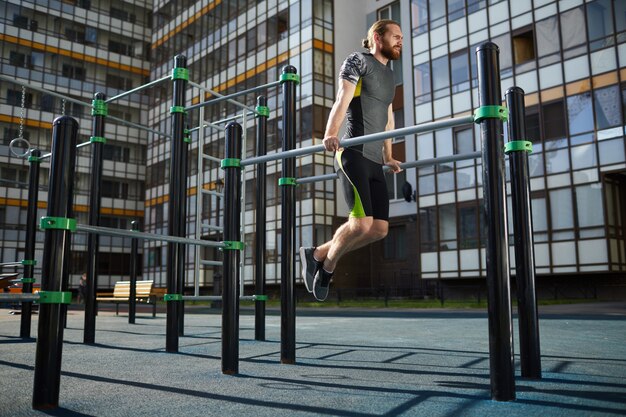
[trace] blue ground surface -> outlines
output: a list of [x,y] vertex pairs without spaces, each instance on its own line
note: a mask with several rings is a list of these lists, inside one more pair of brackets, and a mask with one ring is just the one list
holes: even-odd
[[[297,322],[297,365],[280,364],[280,317],[270,314],[267,319],[267,341],[254,341],[254,317],[245,314],[241,316],[239,376],[229,376],[221,374],[221,316],[197,308],[185,316],[185,336],[180,338],[180,353],[165,353],[165,316],[162,312],[153,319],[147,310],[139,314],[135,325],[128,325],[127,316],[104,311],[98,315],[96,345],[83,345],[83,311],[71,309],[65,334],[59,409],[44,413],[31,408],[36,342],[18,338],[20,318],[0,308],[0,416],[314,416],[603,416],[626,415],[626,303],[595,304],[540,308],[540,324],[543,379],[530,380],[519,377],[519,364],[516,378],[517,400],[510,402],[491,401],[490,388],[487,319],[485,311],[419,310],[358,310],[332,309],[299,311]],[[35,336],[37,319],[34,315],[33,332]]]

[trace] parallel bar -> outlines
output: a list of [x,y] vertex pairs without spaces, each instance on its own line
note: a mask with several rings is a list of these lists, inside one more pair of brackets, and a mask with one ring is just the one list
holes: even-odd
[[221,159],[216,157],[214,157],[210,155],[202,154],[202,156],[203,158],[211,161],[220,163],[221,161]]
[[185,108],[186,111],[190,111],[198,108],[210,105],[229,100],[233,98],[252,93],[261,90],[274,87],[280,85],[280,81],[276,81],[271,83],[251,88],[252,89],[245,90],[231,94],[230,95],[203,102]]
[[[479,151],[470,153],[446,156],[402,163],[399,166],[404,169],[429,166],[464,160],[481,158],[481,152]],[[302,184],[311,183],[319,181],[333,180],[337,178],[336,172],[331,174],[327,174],[316,176],[306,177],[297,179],[295,183]],[[390,167],[384,166],[383,167],[384,172],[389,171]]]
[[[195,296],[182,296],[182,300],[185,301],[220,301],[222,300],[222,296],[197,296],[193,295]],[[257,301],[257,297],[258,296],[255,295],[251,296],[241,296],[240,295],[239,300],[253,301]]]
[[212,190],[208,190],[203,188],[201,188],[201,192],[202,194],[211,195],[218,196],[216,197],[223,198],[224,196],[224,194]]
[[230,95],[226,96],[219,93],[209,88],[205,87],[193,82],[189,82],[189,84],[204,91],[209,93],[214,96],[221,98],[227,99],[227,101],[239,107],[247,110],[252,113],[256,114],[256,111],[242,103],[232,99]]
[[55,97],[60,98],[66,101],[81,105],[87,107],[91,107],[91,103],[81,101],[46,89],[45,88],[33,86],[32,84],[15,79],[15,78],[0,74],[0,79],[19,85],[27,87],[35,91],[42,92]]
[[[341,140],[340,146],[345,147],[349,147],[365,143],[380,141],[386,139],[442,129],[452,127],[470,124],[473,124],[474,120],[473,116],[466,116],[438,121],[397,129],[392,131],[388,131],[347,139]],[[258,163],[271,161],[306,155],[324,151],[325,149],[323,145],[314,145],[312,146],[285,151],[264,156],[247,158],[241,161],[241,166],[245,166]]]
[[18,267],[23,265],[22,262],[9,262],[5,263],[0,263],[0,267]]
[[[285,185],[281,187],[281,308],[281,364],[296,364],[296,317],[295,294],[295,259],[296,197],[294,185]],[[296,81],[288,80],[283,83],[283,127],[282,149],[284,154],[295,148],[296,140]],[[295,178],[296,162],[294,157],[282,160],[282,176],[288,178]],[[283,68],[282,75],[294,75],[298,72],[295,67],[288,65]]]
[[[266,239],[266,229],[264,226],[266,222],[266,163],[258,163],[256,169],[256,203],[255,222],[256,226],[255,245],[255,294],[266,294],[266,277],[265,273],[266,265],[265,253]],[[261,156],[266,154],[267,131],[267,122],[268,116],[260,115],[257,118],[256,140],[257,156]],[[265,341],[265,321],[266,311],[264,302],[258,301],[255,304],[255,340]],[[267,106],[267,99],[264,95],[257,98],[257,106]]]
[[202,228],[210,230],[219,231],[223,231],[223,227],[214,225],[211,225],[206,223],[202,223],[201,226]]
[[[87,283],[86,288],[83,343],[94,345],[95,341],[97,308],[96,295],[98,282],[99,236],[91,233],[88,237]],[[101,199],[101,186],[103,171],[103,158],[104,144],[101,142],[95,142],[91,155],[91,169],[92,173],[90,177],[89,212],[89,216],[88,221],[90,226],[98,227],[100,223]],[[92,123],[92,136],[97,137],[104,137],[105,133],[105,128],[106,116],[102,115],[94,115]],[[94,99],[99,100],[106,100],[105,93],[99,92],[94,95]]]
[[128,126],[134,127],[138,129],[146,131],[161,136],[168,138],[171,138],[171,135],[161,132],[155,130],[145,126],[131,122],[127,121],[123,119],[109,115],[108,114],[107,119],[109,119]]
[[[222,315],[222,373],[227,374],[238,374],[239,348],[239,303],[238,284],[240,277],[239,263],[241,258],[240,250],[223,250],[223,257]],[[241,184],[242,170],[237,166],[229,166],[224,168],[224,179],[225,183],[224,190],[224,241],[240,241]],[[242,134],[242,126],[235,122],[230,122],[226,129],[225,154],[226,158],[235,159],[240,159],[242,154],[241,138]]]
[[171,80],[171,74],[162,78],[148,83],[131,90],[125,92],[118,95],[105,100],[105,103],[109,103],[111,102],[132,94],[154,86],[159,84],[164,81]]
[[[39,187],[40,164],[38,158],[42,153],[37,149],[32,149],[30,155],[35,158],[30,162],[27,216],[27,222],[25,252],[25,259],[34,260],[36,244],[37,218],[37,207]],[[20,337],[25,338],[30,338],[31,328],[32,302],[26,301],[22,303],[21,325],[20,330]],[[24,272],[23,277],[28,278],[34,278],[34,273],[35,265],[29,262],[24,264]],[[23,293],[32,293],[33,287],[33,283],[29,282],[24,282],[22,290]]]
[[[0,301],[15,301],[19,302],[32,304],[33,301],[38,301],[40,297],[37,293],[33,294],[29,294],[21,293],[23,294],[15,293],[0,293]],[[26,313],[22,309],[22,315]],[[20,336],[23,337],[30,337],[28,336]]]
[[[37,409],[44,409],[48,410],[58,408],[59,399],[63,340],[63,304],[53,303],[40,304],[39,311],[38,332],[34,376],[32,408]],[[73,218],[73,194],[78,128],[78,121],[68,116],[60,116],[53,121],[53,156],[51,161],[47,216],[69,219]],[[60,229],[45,229],[41,291],[64,292],[68,287],[70,264],[71,231]]]
[[[528,162],[528,153],[524,151],[514,151],[509,154],[513,211],[516,280],[517,288],[519,335],[521,374],[524,378],[541,379],[541,363],[539,329],[535,283],[535,271],[532,216]],[[512,87],[506,91],[505,95],[510,117],[508,131],[509,141],[526,140],[524,92],[520,87]]]
[[[487,263],[486,267],[488,294],[488,311],[491,391],[492,399],[499,401],[510,401],[515,399],[514,362],[512,336],[512,321],[508,256],[509,247],[508,242],[505,177],[504,170],[504,145],[502,132],[503,128],[501,119],[487,118],[480,122],[481,129],[484,207],[487,226],[486,257]],[[501,101],[499,64],[498,59],[499,49],[494,43],[488,42],[476,48],[479,91],[478,97],[480,106],[500,105]]]
[[204,260],[200,260],[200,264],[202,265],[209,266],[222,266],[224,262],[220,261]]
[[77,224],[75,229],[80,232],[85,232],[111,236],[138,238],[146,240],[170,242],[175,243],[189,244],[202,246],[223,248],[224,244],[221,242],[217,242],[205,240],[193,239],[177,237],[174,236],[160,235],[144,232],[134,232],[130,230],[109,228],[105,227],[99,227]]

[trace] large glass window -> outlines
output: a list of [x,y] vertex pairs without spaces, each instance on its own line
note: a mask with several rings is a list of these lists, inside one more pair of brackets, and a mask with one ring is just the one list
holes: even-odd
[[459,227],[459,248],[464,249],[475,248],[479,247],[478,240],[478,236],[477,206],[472,205],[470,206],[460,206],[458,211]]
[[448,57],[449,56],[445,55],[432,61],[432,68],[433,90],[435,99],[445,96],[449,94],[448,89],[450,80],[448,62]]
[[444,1],[440,0],[429,0],[430,20],[430,28],[432,29],[445,24],[446,9],[446,5]]
[[439,206],[439,224],[440,246],[442,250],[456,249],[457,245],[456,240],[457,236],[456,223],[456,209],[454,203],[449,205]]
[[578,226],[582,228],[584,227],[601,226],[604,224],[602,202],[603,200],[601,184],[598,183],[576,187],[576,196],[578,220]]
[[411,3],[412,24],[413,34],[415,35],[429,31],[428,30],[428,0],[412,0]]
[[569,125],[569,131],[570,135],[575,135],[593,130],[593,115],[592,108],[591,93],[587,92],[579,95],[572,96],[567,98],[567,109]]
[[566,124],[564,112],[564,104],[562,100],[553,102],[542,105],[544,139],[549,140],[563,138],[566,136],[565,129]]
[[536,31],[537,50],[537,54],[539,57],[543,57],[559,52],[559,31],[558,20],[556,16],[555,16],[536,23],[535,27]]
[[416,101],[418,104],[430,101],[431,99],[430,68],[428,62],[421,64],[416,66],[414,70],[415,80],[415,91]]
[[420,208],[420,213],[419,217],[420,225],[420,248],[422,252],[430,252],[436,250],[437,238],[437,211],[435,207],[429,207],[425,208]]
[[465,9],[464,0],[448,0],[448,17],[449,21],[455,20],[465,15]]
[[613,33],[614,29],[613,24],[613,19],[611,11],[611,0],[597,0],[586,4],[587,10],[587,30],[592,49],[598,49],[602,47],[613,43],[611,38],[609,38]]
[[561,37],[563,41],[563,49],[565,50],[582,44],[586,42],[586,35],[585,31],[580,29],[585,27],[585,19],[582,7],[581,7],[564,12],[561,15]]
[[571,190],[570,188],[564,188],[550,191],[551,220],[552,224],[552,230],[556,230],[573,228],[574,225],[573,220],[573,214]]
[[459,52],[455,53],[450,56],[450,63],[452,71],[451,77],[452,77],[452,93],[463,91],[469,89],[469,65],[467,51],[464,50]]
[[619,88],[618,86],[611,86],[609,87],[595,90],[594,92],[596,127],[599,131],[600,130],[619,125],[621,125],[621,111],[620,107]]

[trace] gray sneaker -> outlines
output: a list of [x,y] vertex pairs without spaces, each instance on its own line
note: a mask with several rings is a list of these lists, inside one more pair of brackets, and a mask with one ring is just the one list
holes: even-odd
[[322,263],[317,261],[313,256],[315,249],[314,247],[300,247],[299,251],[302,268],[301,272],[303,281],[309,293],[313,291],[313,284],[315,276],[318,270],[321,269]]
[[329,291],[330,282],[334,274],[326,271],[320,267],[316,273],[313,285],[313,294],[315,298],[319,301],[323,301],[327,298]]

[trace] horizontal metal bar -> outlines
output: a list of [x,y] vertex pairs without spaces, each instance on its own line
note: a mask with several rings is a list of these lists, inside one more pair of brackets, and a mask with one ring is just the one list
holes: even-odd
[[256,114],[255,110],[249,107],[244,104],[232,99],[230,95],[228,96],[223,95],[209,88],[205,87],[193,82],[189,82],[189,84],[193,86],[209,93],[219,98],[223,98],[227,99],[227,101],[235,105],[252,112]]
[[202,157],[205,159],[220,163],[222,159],[209,155],[205,154],[202,154]]
[[234,93],[227,96],[219,97],[215,99],[199,103],[185,108],[186,111],[194,110],[195,109],[206,106],[229,100],[233,98],[252,93],[260,90],[278,86],[282,81],[276,81],[274,82],[259,86],[246,90]]
[[16,267],[24,265],[21,263],[23,262],[7,262],[5,263],[0,263],[0,267]]
[[[76,147],[77,149],[91,145],[92,143],[91,141],[87,141],[76,145]],[[52,156],[52,153],[48,153],[39,157],[40,161],[42,159],[46,159]]]
[[120,123],[146,131],[159,135],[164,137],[171,138],[171,135],[157,131],[148,127],[142,125],[127,121],[123,119],[108,115],[106,118],[112,120],[116,121]]
[[207,223],[202,223],[201,226],[205,229],[217,231],[223,231],[223,227],[219,226],[211,225]]
[[204,260],[200,260],[200,262],[202,265],[209,266],[222,266],[224,262],[220,261]]
[[60,98],[67,101],[87,107],[91,107],[92,106],[91,102],[86,102],[74,99],[70,97],[45,89],[45,88],[33,86],[33,85],[26,82],[21,81],[14,78],[3,75],[0,74],[0,79],[11,82],[15,84],[21,85],[29,88],[35,91],[43,92],[52,96]]
[[[392,138],[419,133],[428,132],[461,125],[473,124],[473,116],[468,116],[464,117],[454,118],[411,126],[394,130],[376,133],[353,138],[344,139],[340,141],[340,147],[349,147],[365,143],[380,141]],[[307,147],[300,148],[268,155],[248,158],[241,160],[241,167],[245,166],[265,162],[284,159],[321,152],[325,150],[324,145],[315,145]]]
[[[215,124],[220,124],[227,123],[231,121],[237,120],[243,117],[243,113],[239,113],[233,116],[218,120],[213,122]],[[246,113],[246,116],[250,116],[258,114],[258,113],[254,111],[249,111],[251,112]]]
[[[222,296],[199,296],[191,295],[187,296],[183,295],[182,298],[183,301],[220,301],[222,300]],[[241,296],[240,295],[239,300],[253,301],[257,299],[258,298],[254,295],[252,296]]]
[[226,247],[222,242],[184,238],[182,237],[159,235],[150,233],[121,229],[117,229],[98,226],[84,225],[77,224],[76,229],[78,231],[113,236],[135,238],[156,241],[163,241],[175,243],[189,244],[201,246],[214,247]]
[[[479,151],[465,154],[458,154],[440,157],[401,163],[400,166],[403,169],[430,166],[446,163],[464,160],[481,158],[481,152]],[[336,179],[338,175],[335,173],[301,178],[296,180],[296,184],[303,184]],[[386,173],[391,168],[387,166],[383,166],[383,169]]]
[[171,74],[162,78],[148,83],[131,90],[125,92],[118,95],[105,100],[105,103],[109,103],[129,95],[143,90],[154,86],[162,82],[167,80],[171,80]]
[[222,193],[202,188],[201,191],[202,194],[213,195],[222,198],[224,197],[224,194]]
[[0,293],[0,301],[18,301],[22,302],[37,301],[40,299],[40,295],[36,293],[35,294],[15,293]]

